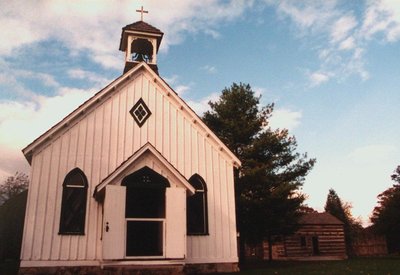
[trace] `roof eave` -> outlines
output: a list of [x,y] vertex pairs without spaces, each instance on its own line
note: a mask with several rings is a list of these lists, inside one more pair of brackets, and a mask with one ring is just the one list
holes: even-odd
[[136,66],[126,73],[120,76],[113,81],[79,106],[60,121],[45,132],[24,148],[23,147],[22,151],[29,163],[31,163],[32,156],[36,148],[41,145],[51,140],[63,127],[67,127],[74,121],[92,109],[101,102],[106,99],[106,94],[113,90],[117,89],[118,86],[121,85],[134,74],[138,71],[142,69],[144,62]]

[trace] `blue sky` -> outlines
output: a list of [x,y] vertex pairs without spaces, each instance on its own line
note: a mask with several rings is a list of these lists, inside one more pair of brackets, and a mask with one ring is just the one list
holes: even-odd
[[329,188],[334,188],[343,200],[353,205],[353,215],[366,221],[376,203],[376,196],[391,185],[390,174],[400,162],[400,129],[396,120],[400,115],[400,1],[273,1],[269,0],[239,1],[196,0],[166,1],[1,1],[0,20],[1,29],[0,58],[0,174],[0,181],[16,171],[29,172],[29,167],[21,152],[23,148],[88,98],[122,73],[124,56],[118,50],[121,27],[141,19],[135,10],[142,6],[149,11],[144,20],[165,32],[159,53],[158,64],[161,75],[200,116],[206,109],[208,101],[217,99],[221,90],[235,82],[249,83],[265,104],[275,102],[275,110],[270,127],[288,128],[298,141],[298,151],[317,158],[317,164],[306,180],[303,190],[309,197],[307,203],[318,210],[322,211]]

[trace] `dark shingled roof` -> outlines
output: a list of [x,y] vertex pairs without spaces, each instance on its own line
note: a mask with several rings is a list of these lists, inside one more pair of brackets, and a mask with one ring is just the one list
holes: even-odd
[[137,22],[127,25],[124,28],[123,26],[123,30],[130,30],[147,32],[159,34],[163,34],[163,32],[157,28],[143,21],[137,21]]
[[319,213],[315,212],[317,213],[308,213],[303,215],[299,220],[299,224],[308,224],[308,225],[312,224],[325,225],[341,225],[344,223],[332,215],[328,213],[324,212],[323,213]]

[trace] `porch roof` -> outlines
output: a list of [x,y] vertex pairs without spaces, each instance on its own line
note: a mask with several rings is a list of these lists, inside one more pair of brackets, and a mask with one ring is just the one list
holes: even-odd
[[163,156],[152,144],[147,143],[138,150],[118,167],[96,186],[93,195],[96,199],[98,193],[104,189],[107,185],[116,180],[127,176],[129,171],[133,164],[139,160],[141,156],[147,153],[150,153],[152,157],[158,160],[165,169],[166,169],[177,178],[182,185],[189,191],[190,195],[192,195],[195,193],[195,189],[181,173],[167,160]]

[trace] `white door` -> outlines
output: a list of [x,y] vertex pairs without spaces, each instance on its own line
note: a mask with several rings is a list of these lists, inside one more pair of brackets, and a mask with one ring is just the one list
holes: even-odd
[[181,259],[185,258],[186,246],[186,189],[180,188],[171,187],[166,189],[166,258],[170,258]]
[[122,186],[108,185],[105,190],[104,210],[103,231],[103,259],[120,259],[124,258],[125,250],[125,209],[126,191],[126,187]]

